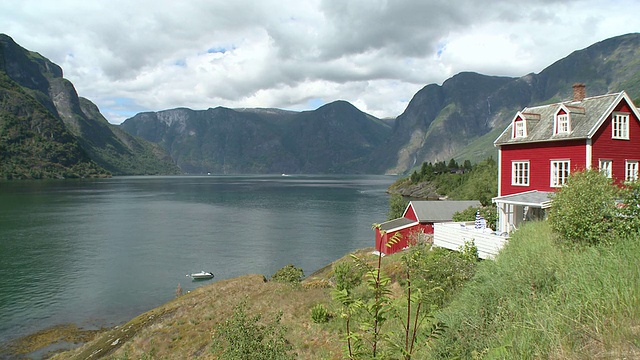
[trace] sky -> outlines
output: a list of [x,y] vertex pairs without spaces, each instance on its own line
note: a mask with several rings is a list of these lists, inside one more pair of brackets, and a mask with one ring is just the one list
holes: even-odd
[[110,123],[118,124],[137,113],[184,107],[199,110],[222,106],[232,108],[278,108],[298,111],[311,110],[337,100],[346,100],[365,112],[380,118],[395,117],[402,113],[415,93],[428,84],[440,84],[455,74],[468,71],[489,75],[518,77],[540,71],[575,51],[611,37],[640,31],[640,0],[238,0],[194,0],[176,1],[154,0],[3,0],[0,4],[0,32],[10,36],[23,47],[41,54],[62,67],[66,78],[73,83],[79,95],[95,103]]

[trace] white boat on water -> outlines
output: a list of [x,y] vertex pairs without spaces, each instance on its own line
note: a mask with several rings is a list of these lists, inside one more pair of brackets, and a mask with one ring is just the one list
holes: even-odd
[[194,280],[203,280],[210,279],[214,277],[214,274],[211,272],[201,271],[201,272],[189,274],[187,276],[191,277]]

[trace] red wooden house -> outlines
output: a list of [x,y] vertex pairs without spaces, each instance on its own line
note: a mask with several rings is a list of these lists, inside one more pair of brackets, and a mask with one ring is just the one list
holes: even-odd
[[[380,224],[380,228],[375,230],[376,236],[375,244],[376,250],[384,254],[392,254],[408,247],[410,243],[415,242],[419,234],[434,234],[434,223],[452,221],[453,215],[470,207],[481,207],[480,201],[410,201],[401,218],[394,219]],[[400,241],[394,244],[389,247],[385,246],[396,232],[401,234]]]
[[509,125],[494,143],[498,150],[498,196],[492,200],[497,204],[499,217],[498,232],[509,232],[518,226],[521,221],[543,217],[545,209],[551,205],[549,194],[564,184],[571,173],[585,169],[599,169],[619,184],[637,179],[640,159],[640,112],[626,93],[622,92],[585,98],[585,85],[575,84],[573,100],[543,106],[527,107],[517,113]]

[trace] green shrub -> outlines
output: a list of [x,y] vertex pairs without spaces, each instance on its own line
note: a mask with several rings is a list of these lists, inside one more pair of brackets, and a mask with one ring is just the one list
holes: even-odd
[[619,194],[619,188],[613,185],[610,179],[598,171],[592,170],[572,173],[565,185],[555,194],[549,215],[549,219],[552,229],[558,233],[564,242],[576,244],[592,245],[613,240],[615,236],[615,232],[619,218],[615,202]]
[[316,304],[311,310],[311,317],[313,322],[319,324],[325,323],[329,321],[331,317],[331,315],[323,304]]
[[278,270],[272,275],[271,280],[278,282],[285,283],[293,283],[291,284],[299,283],[304,277],[304,273],[302,269],[294,266],[294,265],[290,264]]
[[620,214],[619,221],[617,228],[618,232],[623,236],[628,236],[636,234],[640,231],[640,181],[634,181],[636,182],[628,183],[621,196],[621,205],[619,210]]
[[284,336],[286,329],[280,322],[283,313],[277,314],[271,322],[263,322],[261,313],[251,317],[246,314],[246,302],[241,302],[234,310],[233,315],[225,321],[217,325],[214,329],[212,352],[216,354],[216,358],[234,360],[254,359],[259,360],[270,360],[275,359],[282,360],[295,359],[297,355],[292,353],[292,346]]

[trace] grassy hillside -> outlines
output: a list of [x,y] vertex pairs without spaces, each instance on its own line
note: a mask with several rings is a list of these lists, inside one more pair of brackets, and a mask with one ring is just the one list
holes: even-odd
[[[445,330],[422,341],[412,359],[537,359],[630,359],[640,357],[640,268],[640,240],[636,237],[612,245],[575,249],[559,248],[547,222],[528,223],[515,234],[508,245],[494,261],[468,262],[462,254],[441,249],[427,252],[421,266],[427,286],[447,290],[430,292],[427,300],[437,307],[425,321],[426,325],[438,324]],[[54,359],[85,359],[94,354],[92,358],[113,359],[216,359],[212,349],[220,324],[232,317],[237,305],[246,300],[248,315],[262,314],[265,323],[281,312],[284,335],[293,347],[292,354],[301,359],[345,359],[343,307],[332,297],[339,263],[351,263],[350,256],[346,257],[308,277],[298,286],[265,280],[262,275],[249,275],[211,283],[139,316],[124,325],[99,333],[94,340],[77,349],[56,355]],[[390,293],[393,298],[403,300],[407,285],[402,258],[412,253],[408,251],[383,258],[383,272],[390,276]],[[388,312],[389,319],[380,330],[392,339],[404,333],[401,322]],[[326,323],[315,323],[310,314],[316,304],[323,304],[332,316]],[[388,355],[397,354],[389,342],[383,341],[378,348]],[[356,253],[373,264],[376,259],[368,249]],[[363,282],[353,290],[354,294],[368,294]],[[401,302],[394,305],[397,309],[404,310]]]
[[433,359],[459,356],[463,358],[594,359],[630,359],[640,357],[640,269],[637,265],[640,260],[640,243],[637,236],[614,245],[572,250],[558,248],[547,222],[529,224],[518,231],[495,261],[484,262],[479,268],[474,279],[469,283],[452,304],[438,313],[438,318],[450,325],[447,332],[428,357]]

